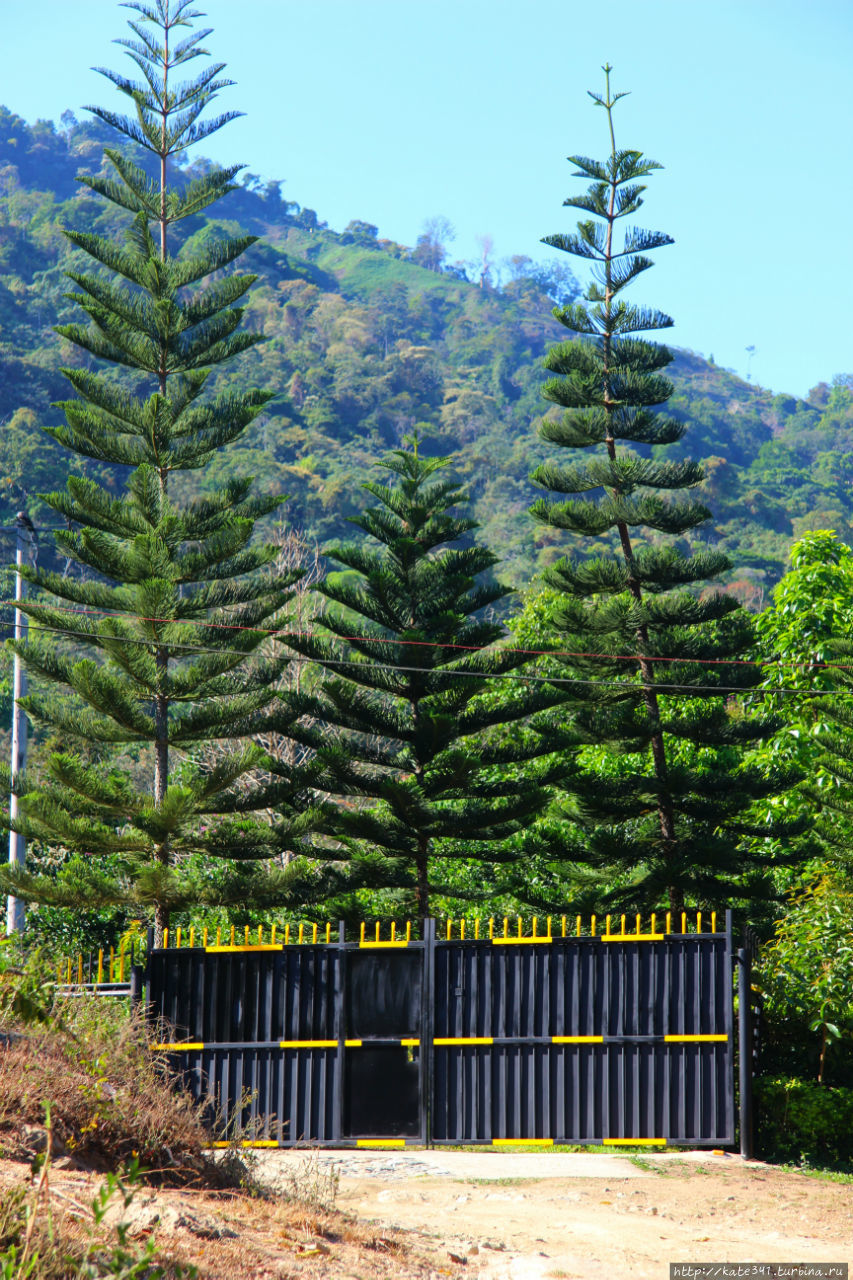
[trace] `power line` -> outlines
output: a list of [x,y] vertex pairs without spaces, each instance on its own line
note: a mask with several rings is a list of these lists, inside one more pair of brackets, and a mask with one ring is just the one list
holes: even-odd
[[[704,666],[785,667],[815,669],[853,670],[853,665],[816,659],[758,659],[649,656],[634,654],[611,654],[591,652],[502,646],[499,652],[517,654],[532,657],[571,658],[593,660],[680,664],[687,663]],[[286,642],[291,638],[297,639],[328,638],[312,631],[287,631],[283,629],[213,621],[139,615],[116,611],[55,605],[44,605],[52,610],[96,619],[117,618],[136,622],[170,626],[181,625],[218,630],[259,632]],[[445,649],[466,652],[481,652],[485,646],[452,642],[404,639],[371,635],[340,635],[330,632],[331,637],[341,642]],[[16,607],[16,601],[1,600],[0,607]]]
[[[636,688],[638,692],[644,688],[643,684],[631,685],[624,681],[552,676],[544,675],[537,672],[518,674],[386,664],[340,658],[318,659],[300,655],[288,658],[288,664],[307,665],[315,664],[327,669],[352,668],[395,673],[402,672],[432,676],[457,677],[490,681],[508,681],[523,684],[539,683],[560,686],[575,686],[579,685],[624,690]],[[656,682],[651,688],[668,696],[690,697],[703,695],[720,696],[727,694],[738,694],[755,697],[768,693],[790,694],[808,698],[834,695],[847,691],[842,689],[808,690],[790,686],[780,686],[769,689],[726,685],[709,686]],[[83,637],[85,642],[106,646],[116,643],[150,646],[157,643],[143,638],[112,636]],[[178,657],[200,654],[210,654],[220,657],[228,650],[181,644]],[[38,631],[79,640],[79,633],[65,629],[39,625]]]

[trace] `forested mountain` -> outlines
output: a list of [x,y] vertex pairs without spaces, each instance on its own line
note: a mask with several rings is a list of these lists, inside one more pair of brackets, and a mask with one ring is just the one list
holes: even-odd
[[[483,541],[502,557],[501,577],[520,588],[559,553],[560,536],[531,520],[527,511],[537,492],[528,475],[547,451],[534,429],[546,407],[540,396],[543,355],[563,331],[549,316],[553,302],[573,296],[572,277],[521,256],[504,265],[499,286],[489,270],[448,263],[436,219],[413,249],[380,238],[376,228],[355,220],[342,233],[329,229],[314,212],[283,198],[279,183],[262,184],[251,176],[216,208],[216,219],[187,218],[182,236],[201,247],[215,232],[249,231],[262,237],[246,258],[258,278],[246,319],[271,339],[212,378],[211,386],[256,384],[279,394],[242,441],[185,484],[213,487],[231,473],[254,474],[262,491],[288,493],[286,518],[322,543],[347,532],[346,518],[359,508],[358,486],[385,452],[417,426],[431,448],[453,454],[456,474],[471,490]],[[114,233],[120,222],[74,175],[99,171],[107,133],[99,123],[79,123],[67,112],[60,128],[42,120],[33,126],[0,107],[0,523],[24,506],[36,521],[45,517],[36,494],[63,485],[70,456],[38,428],[62,421],[52,403],[69,395],[58,368],[83,363],[81,353],[56,335],[51,327],[80,317],[64,296],[76,255],[60,232],[63,226]],[[686,437],[667,454],[706,460],[704,495],[716,519],[684,539],[684,545],[712,542],[734,560],[728,587],[756,608],[782,572],[791,540],[814,528],[835,528],[844,540],[853,540],[853,504],[850,496],[853,395],[844,377],[814,388],[807,403],[754,386],[692,352],[679,351],[671,372],[677,388],[668,410],[690,424]],[[543,233],[561,226],[561,210],[542,210]],[[205,170],[203,162],[183,170],[188,179]]]

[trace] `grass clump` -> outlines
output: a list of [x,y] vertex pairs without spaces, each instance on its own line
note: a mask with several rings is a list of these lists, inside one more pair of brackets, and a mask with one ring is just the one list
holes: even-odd
[[152,1235],[141,1241],[130,1240],[130,1223],[124,1220],[134,1200],[134,1185],[140,1178],[136,1163],[127,1169],[122,1177],[109,1173],[88,1205],[72,1201],[71,1206],[57,1207],[51,1192],[49,1173],[51,1165],[52,1129],[49,1105],[45,1109],[46,1150],[37,1163],[38,1177],[33,1186],[19,1184],[0,1190],[0,1280],[65,1280],[75,1276],[93,1280],[104,1277],[126,1280],[197,1280],[197,1269],[172,1259],[160,1258]]
[[50,1138],[53,1154],[70,1156],[84,1168],[116,1172],[134,1163],[144,1170],[146,1181],[177,1186],[233,1187],[245,1179],[246,1166],[236,1159],[216,1159],[209,1149],[213,1136],[211,1118],[186,1090],[175,1087],[177,1081],[163,1056],[151,1052],[151,1030],[140,1011],[128,1010],[126,1003],[92,998],[56,1003],[43,1023],[21,1027],[0,1045],[0,1155],[27,1160],[45,1150],[44,1104],[49,1102],[52,1118]]

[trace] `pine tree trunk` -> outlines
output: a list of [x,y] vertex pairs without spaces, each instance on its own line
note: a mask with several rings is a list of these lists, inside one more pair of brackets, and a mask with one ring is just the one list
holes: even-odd
[[[169,776],[168,732],[169,728],[169,702],[166,690],[168,671],[168,651],[164,646],[158,646],[155,656],[160,691],[155,699],[154,715],[155,727],[154,794],[155,807],[161,808],[165,800]],[[166,103],[168,86],[169,30],[169,0],[166,0],[163,61],[162,112],[160,170],[160,261],[165,262],[167,254],[167,210],[166,205],[167,183],[167,122]],[[154,930],[154,946],[163,946],[164,933],[169,924],[169,909],[158,901],[155,907]],[[161,344],[158,377],[160,394],[165,396],[167,392],[167,351]],[[170,858],[169,842],[165,839],[157,851],[157,860],[164,867],[168,867]],[[168,468],[162,467],[159,471],[161,499],[165,501],[168,490]]]
[[[636,632],[638,664],[642,683],[643,698],[652,729],[650,743],[654,772],[658,790],[658,817],[665,859],[668,864],[675,842],[675,815],[667,787],[668,770],[664,737],[660,727],[660,712],[653,666],[648,659],[648,630],[641,625]],[[607,417],[605,442],[610,460],[617,461],[615,436],[612,428],[612,416],[619,405],[612,393],[612,338],[609,322],[603,337],[604,406]],[[617,187],[615,173],[611,178],[607,219],[607,236],[605,254],[605,289],[604,310],[608,322],[612,319],[613,291],[613,234],[616,217],[616,201]],[[617,522],[617,528],[628,575],[628,585],[631,596],[639,604],[644,600],[641,585],[635,574],[635,562],[629,527],[623,522]],[[670,910],[676,910],[674,901],[682,896],[674,886],[668,886]],[[612,118],[608,109],[611,139],[612,155],[615,162],[616,149]],[[614,496],[623,496],[618,488]]]
[[429,856],[429,838],[419,835],[418,842],[418,854],[416,860],[416,906],[418,918],[426,918],[429,914],[429,883],[428,878]]

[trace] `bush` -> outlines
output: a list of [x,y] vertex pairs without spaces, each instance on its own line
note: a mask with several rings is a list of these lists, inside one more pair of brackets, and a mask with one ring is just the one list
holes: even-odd
[[120,1003],[95,998],[70,1000],[55,1008],[49,1026],[19,1027],[0,1049],[0,1152],[15,1157],[29,1158],[44,1145],[44,1105],[50,1105],[55,1153],[68,1153],[87,1167],[117,1172],[136,1160],[147,1170],[147,1180],[177,1185],[190,1182],[211,1187],[233,1186],[241,1180],[233,1162],[214,1159],[209,1147],[214,1135],[204,1111],[178,1083],[162,1055],[151,1053],[151,1031],[142,1015]]
[[836,1167],[853,1166],[853,1088],[831,1087],[791,1077],[759,1078],[755,1082],[756,1133],[758,1154],[765,1159],[784,1162],[815,1164]]

